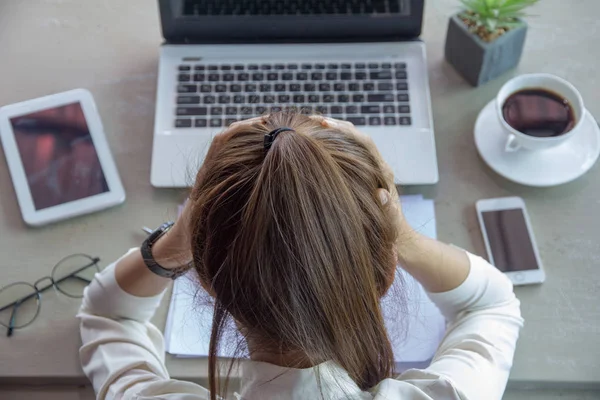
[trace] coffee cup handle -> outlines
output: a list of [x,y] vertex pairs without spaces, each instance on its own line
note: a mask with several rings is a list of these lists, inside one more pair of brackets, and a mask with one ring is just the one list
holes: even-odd
[[516,137],[515,135],[511,134],[509,134],[505,147],[505,151],[508,152],[514,152],[518,151],[521,147],[521,145],[517,142]]

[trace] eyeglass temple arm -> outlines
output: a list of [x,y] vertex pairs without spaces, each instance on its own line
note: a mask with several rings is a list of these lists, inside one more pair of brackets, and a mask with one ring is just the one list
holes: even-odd
[[12,336],[14,329],[16,317],[16,314],[19,307],[22,303],[20,301],[15,303],[12,311],[7,330],[7,335],[5,336],[9,337]]

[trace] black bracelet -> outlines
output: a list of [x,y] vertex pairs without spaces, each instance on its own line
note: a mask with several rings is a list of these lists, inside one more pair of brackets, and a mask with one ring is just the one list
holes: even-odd
[[171,229],[175,222],[170,221],[163,224],[153,231],[143,243],[141,247],[141,253],[145,264],[149,270],[159,276],[166,278],[175,279],[184,274],[192,267],[189,264],[178,268],[171,269],[167,269],[159,265],[155,260],[152,254],[152,247],[160,237],[161,237]]

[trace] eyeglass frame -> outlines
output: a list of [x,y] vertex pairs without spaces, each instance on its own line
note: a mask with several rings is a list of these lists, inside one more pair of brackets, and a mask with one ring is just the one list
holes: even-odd
[[[80,253],[76,253],[65,257],[56,263],[50,276],[45,276],[37,280],[33,284],[22,281],[16,282],[0,287],[0,292],[16,285],[27,285],[34,289],[34,292],[5,306],[0,308],[0,312],[13,307],[8,326],[1,322],[0,325],[7,327],[7,337],[11,337],[15,329],[21,329],[33,323],[40,313],[41,305],[41,294],[50,288],[54,288],[64,295],[71,298],[81,298],[84,296],[74,296],[65,292],[57,285],[66,280],[72,278],[83,280],[89,284],[92,281],[77,275],[88,268],[95,266],[98,272],[101,270],[98,265],[100,257],[93,257],[87,254]],[[59,265],[66,260],[76,256],[82,256],[89,259],[90,263],[55,281],[52,276]],[[24,325],[17,327],[15,326],[16,314],[19,307],[26,301],[35,297],[38,306],[36,312],[31,321]],[[49,280],[50,284],[38,289],[38,285],[45,280]]]

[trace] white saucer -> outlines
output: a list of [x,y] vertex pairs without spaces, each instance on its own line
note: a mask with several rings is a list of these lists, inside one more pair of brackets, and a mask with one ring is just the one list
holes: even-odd
[[597,160],[600,153],[600,128],[591,114],[587,110],[584,117],[585,121],[582,131],[567,141],[556,147],[544,150],[532,151],[524,149],[514,152],[505,152],[505,147],[507,136],[499,122],[493,100],[485,106],[478,116],[475,126],[475,142],[479,153],[483,159],[495,172],[512,181],[528,186],[545,187],[563,184],[576,179],[586,173]]

